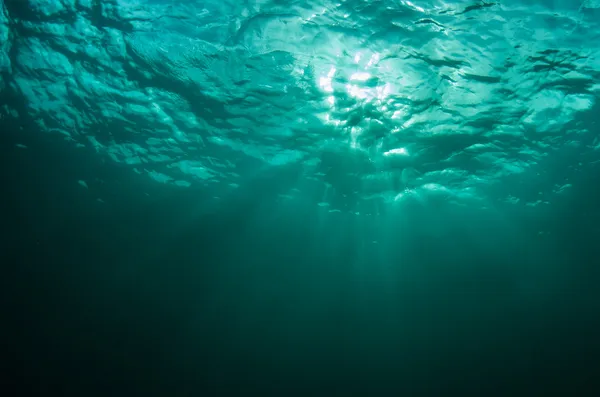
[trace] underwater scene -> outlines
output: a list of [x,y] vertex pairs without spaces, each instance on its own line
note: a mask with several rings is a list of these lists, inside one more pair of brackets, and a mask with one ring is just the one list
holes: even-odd
[[0,337],[6,384],[23,395],[98,396],[495,396],[600,395],[600,43],[600,0],[187,0],[0,0],[0,156],[2,160],[2,265]]

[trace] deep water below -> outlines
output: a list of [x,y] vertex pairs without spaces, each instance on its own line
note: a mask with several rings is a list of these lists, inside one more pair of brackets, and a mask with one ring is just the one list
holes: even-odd
[[[144,180],[125,180],[120,170],[54,146],[29,141],[28,152],[12,145],[10,133],[3,135],[3,195],[2,362],[5,379],[24,395],[324,395],[543,395],[553,392],[593,395],[598,367],[598,272],[597,191],[593,186],[594,174],[582,176],[579,193],[556,207],[556,213],[526,219],[519,213],[493,215],[466,210],[457,215],[446,214],[445,226],[432,233],[421,224],[431,213],[388,214],[385,218],[365,220],[349,216],[321,218],[317,206],[278,206],[270,193],[250,190],[247,197],[235,199],[236,207],[206,213],[196,210],[198,197],[175,190],[153,199],[140,193]],[[91,171],[112,181],[111,206],[101,206],[73,182]],[[534,232],[542,225],[548,234]],[[195,211],[197,219],[186,217]]]

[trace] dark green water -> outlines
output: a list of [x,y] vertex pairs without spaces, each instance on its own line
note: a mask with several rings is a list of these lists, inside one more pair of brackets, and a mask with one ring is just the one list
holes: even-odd
[[0,0],[0,315],[0,385],[3,395],[70,396],[600,396],[600,131],[598,126],[600,69],[600,14],[598,1],[363,1],[134,1]]
[[[68,165],[85,159],[40,146],[24,154],[16,149],[5,150],[3,159],[20,173],[2,169],[7,193],[3,198],[5,235],[2,249],[3,363],[9,383],[33,395],[379,395],[532,395],[579,390],[589,396],[596,384],[598,344],[598,299],[597,190],[585,187],[552,214],[535,216],[437,210],[386,214],[383,218],[363,220],[344,215],[323,219],[315,208],[300,204],[277,205],[271,193],[257,193],[235,202],[245,213],[225,210],[191,219],[185,215],[197,210],[194,196],[171,192],[160,199],[141,198],[135,181],[117,177],[121,171],[89,163],[75,170]],[[69,182],[87,169],[113,175],[123,189],[113,193],[113,205],[108,209],[87,198]],[[443,225],[434,235],[423,222],[434,216],[443,217]],[[542,225],[549,231],[542,237],[534,231]],[[48,166],[38,167],[41,158]]]

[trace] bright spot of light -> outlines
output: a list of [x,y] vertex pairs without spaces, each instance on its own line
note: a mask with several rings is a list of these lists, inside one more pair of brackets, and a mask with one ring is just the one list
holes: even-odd
[[395,155],[400,156],[407,156],[409,155],[407,150],[404,148],[397,148],[385,152],[384,155],[385,156],[391,156]]
[[319,86],[326,92],[333,92],[332,82],[332,78],[335,74],[336,70],[336,68],[332,66],[326,77],[321,77],[319,81]]
[[410,1],[406,1],[405,4],[410,7],[411,7],[416,10],[422,13],[426,11],[422,8],[415,5]]
[[346,87],[348,93],[352,96],[361,99],[366,99],[368,96],[366,90],[360,88],[354,85],[347,84]]
[[364,81],[368,80],[371,76],[369,73],[363,72],[355,72],[357,73],[353,73],[350,78],[352,80],[360,81]]
[[371,57],[367,65],[367,67],[368,67],[372,66],[378,62],[379,62],[380,57],[379,53],[374,53]]

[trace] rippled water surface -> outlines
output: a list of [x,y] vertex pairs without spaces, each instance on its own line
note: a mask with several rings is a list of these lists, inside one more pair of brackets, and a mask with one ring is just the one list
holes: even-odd
[[[596,0],[531,2],[425,1],[206,1],[72,0],[6,0],[0,8],[0,87],[4,95],[1,117],[28,119],[42,133],[109,161],[125,165],[124,170],[161,184],[204,188],[218,199],[232,195],[250,179],[270,172],[275,179],[290,166],[298,167],[293,182],[277,193],[282,201],[307,197],[324,211],[376,216],[383,206],[441,200],[452,205],[491,208],[502,206],[550,206],[558,195],[568,195],[572,186],[569,176],[600,160],[600,143],[595,122],[600,86],[600,5]],[[86,180],[90,190],[101,180]]]

